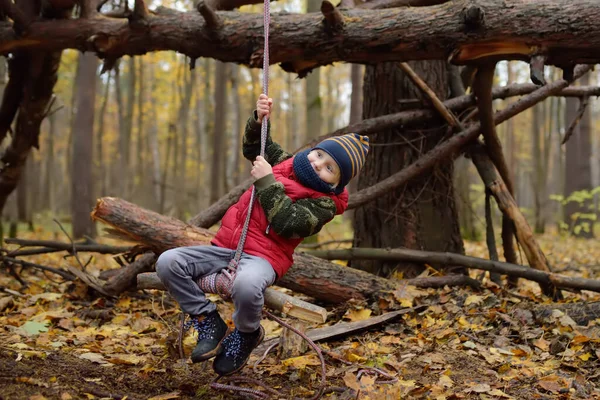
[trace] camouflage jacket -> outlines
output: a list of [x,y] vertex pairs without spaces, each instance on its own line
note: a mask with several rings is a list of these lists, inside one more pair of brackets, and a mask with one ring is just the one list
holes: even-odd
[[[276,180],[274,176],[271,174],[256,181],[257,198],[266,215],[272,230],[283,238],[304,238],[318,233],[327,222],[331,221],[337,212],[336,204],[332,199],[326,196],[318,198],[307,198],[294,201],[286,194],[284,185]],[[256,112],[247,120],[243,142],[243,156],[253,162],[260,153],[260,146],[261,126],[257,121],[257,116]],[[270,124],[269,122],[265,151],[265,160],[274,166],[294,156],[283,150],[279,144],[273,142],[270,133]]]

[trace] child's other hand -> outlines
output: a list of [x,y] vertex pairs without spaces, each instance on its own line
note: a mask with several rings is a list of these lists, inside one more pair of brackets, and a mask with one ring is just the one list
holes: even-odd
[[270,116],[273,100],[272,98],[268,98],[265,94],[261,94],[258,99],[256,108],[257,110],[258,123],[262,123],[263,118],[269,118]]
[[261,156],[257,156],[256,160],[253,162],[253,166],[251,170],[251,175],[257,180],[272,173],[272,168],[270,164]]

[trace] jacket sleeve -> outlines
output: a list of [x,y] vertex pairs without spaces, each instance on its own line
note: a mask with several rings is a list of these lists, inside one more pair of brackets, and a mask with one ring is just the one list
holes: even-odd
[[[261,125],[257,120],[257,114],[255,109],[252,116],[247,120],[243,142],[243,154],[245,158],[253,162],[259,154],[260,156],[261,140]],[[285,160],[291,158],[292,154],[288,153],[281,148],[281,146],[273,141],[270,134],[270,121],[268,121],[267,130],[267,136],[265,148],[265,158],[267,162],[273,166],[278,164]]]
[[256,181],[257,198],[265,213],[273,231],[284,238],[304,238],[318,233],[326,223],[332,220],[336,214],[337,209],[333,200],[326,196],[319,198],[307,198],[294,201],[286,195],[284,186],[281,182],[277,182],[272,173]]

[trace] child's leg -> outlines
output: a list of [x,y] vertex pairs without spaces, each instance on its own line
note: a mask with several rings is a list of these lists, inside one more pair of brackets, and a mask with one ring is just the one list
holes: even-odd
[[275,282],[277,276],[269,262],[262,258],[243,253],[237,271],[232,290],[232,298],[235,308],[233,316],[233,321],[237,329],[247,333],[256,331],[259,327],[262,316],[262,310],[264,303],[264,290]]
[[238,267],[232,290],[232,297],[235,307],[233,318],[236,329],[223,339],[221,348],[218,352],[213,364],[213,369],[220,375],[230,375],[242,369],[247,362],[252,352],[264,338],[264,330],[260,324],[264,302],[264,290],[276,281],[276,275],[270,264],[264,259],[249,255],[244,253]]
[[217,272],[226,267],[233,256],[234,251],[214,246],[190,246],[171,249],[161,254],[156,263],[156,271],[159,277],[169,292],[179,304],[183,312],[195,316],[209,313],[216,310],[216,306],[206,298],[204,293],[197,284],[197,280],[201,277]]
[[226,267],[233,256],[234,251],[213,246],[195,246],[172,249],[162,253],[156,263],[156,272],[171,294],[177,301],[184,312],[190,314],[192,324],[198,332],[198,342],[191,355],[192,362],[200,362],[215,356],[220,347],[220,343],[227,333],[227,326],[216,310],[216,306],[206,298],[204,293],[197,284],[197,280],[203,276],[217,272]]

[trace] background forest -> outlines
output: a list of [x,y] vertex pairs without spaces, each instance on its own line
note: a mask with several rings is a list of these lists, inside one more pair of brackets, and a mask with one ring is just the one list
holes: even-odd
[[[101,74],[101,64],[93,54],[66,50],[62,57],[54,100],[42,125],[39,147],[28,160],[25,174],[5,206],[2,221],[4,235],[14,236],[17,222],[33,225],[47,222],[49,215],[65,222],[75,219],[74,236],[94,236],[96,228],[88,217],[97,197],[117,196],[147,208],[185,220],[214,202],[249,176],[249,165],[239,152],[243,128],[262,87],[260,70],[209,59],[199,59],[191,71],[189,58],[174,52],[161,52],[120,59],[113,69]],[[514,183],[516,201],[538,234],[551,227],[574,231],[580,235],[589,233],[597,208],[597,195],[592,203],[593,211],[575,206],[588,198],[600,184],[600,136],[597,128],[597,100],[589,99],[585,113],[567,144],[560,144],[578,112],[580,102],[577,98],[551,97],[540,104],[500,125],[498,129]],[[275,100],[272,135],[288,151],[296,150],[313,138],[361,120],[363,66],[337,64],[316,69],[305,80],[271,67],[270,94]],[[484,186],[470,161],[461,156],[456,162],[455,175],[456,198],[463,237],[479,239],[485,228],[483,213]],[[501,62],[496,69],[495,86],[529,82],[529,67],[523,62]],[[302,11],[307,5],[299,0],[274,3],[273,11]],[[580,85],[596,85],[599,72],[592,72],[580,81]],[[6,62],[3,58],[0,67],[0,91],[7,82]],[[560,72],[553,67],[545,67],[548,80],[559,78]],[[495,107],[502,109],[516,98],[495,101]],[[256,12],[261,6],[243,6],[240,11]],[[566,213],[563,204],[571,203]],[[353,95],[355,109],[351,110]]]

